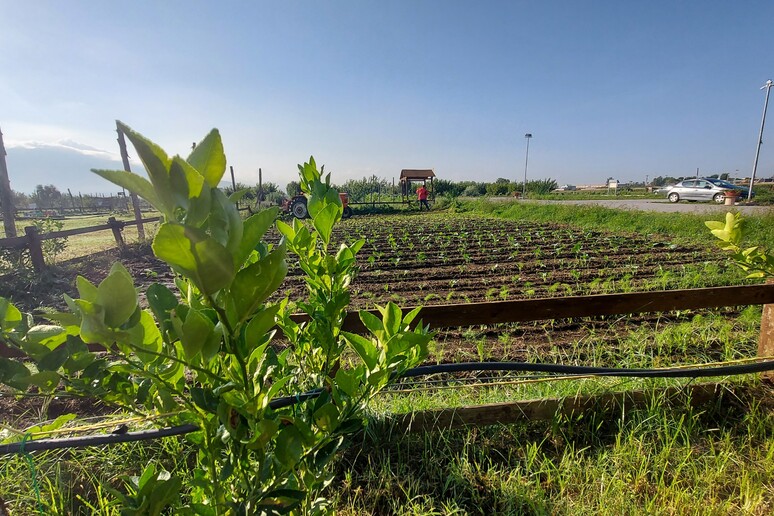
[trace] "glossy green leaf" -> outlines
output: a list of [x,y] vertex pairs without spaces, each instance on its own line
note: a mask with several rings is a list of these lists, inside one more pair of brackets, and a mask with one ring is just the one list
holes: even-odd
[[281,464],[287,468],[293,468],[301,458],[304,452],[303,439],[298,429],[294,426],[287,426],[280,431],[277,437],[275,455]]
[[17,381],[29,385],[34,385],[46,392],[51,392],[55,390],[59,384],[60,380],[59,374],[53,371],[40,371],[25,378],[21,378]]
[[348,397],[354,398],[359,395],[360,379],[356,373],[358,371],[349,371],[342,368],[337,371],[335,378],[335,383]]
[[[143,362],[150,362],[156,359],[156,355],[162,351],[163,345],[161,334],[152,315],[149,311],[139,310],[140,317],[138,323],[129,330],[132,344],[138,348],[136,352]],[[142,353],[143,350],[149,353]]]
[[170,264],[193,281],[200,290],[206,294],[213,294],[230,283],[234,276],[233,260],[231,255],[224,247],[200,230],[173,223],[165,223],[159,229],[153,243],[154,252],[161,259]]
[[205,344],[209,339],[214,329],[214,323],[208,318],[203,315],[198,311],[190,309],[182,326],[182,331],[181,340],[186,357],[189,360],[193,359],[202,349]]
[[227,248],[230,252],[236,256],[239,252],[241,242],[243,233],[243,223],[236,207],[221,190],[212,190],[212,201],[211,212],[209,218],[209,227],[212,237]]
[[210,334],[207,340],[202,347],[201,352],[204,362],[206,363],[216,356],[220,350],[223,339],[223,332],[221,322],[215,325],[214,329]]
[[[51,349],[66,339],[66,330],[60,326],[54,325],[37,325],[29,329],[27,335],[27,339],[32,342],[46,346]],[[48,345],[52,340],[56,343],[49,347]]]
[[268,306],[254,315],[247,325],[245,332],[245,339],[248,345],[258,343],[265,334],[276,325],[275,318],[280,308],[280,304],[276,304]]
[[216,415],[219,403],[219,399],[210,389],[199,387],[192,387],[190,390],[193,402],[200,408],[205,411]]
[[242,265],[250,254],[258,245],[265,234],[277,217],[278,211],[277,206],[261,211],[251,216],[244,221],[243,234],[242,238],[239,244],[238,250],[234,255],[234,264],[238,269]]
[[318,232],[322,240],[326,244],[330,242],[330,238],[335,224],[341,217],[341,207],[334,204],[328,204],[313,217],[313,224]]
[[212,203],[212,189],[205,183],[199,196],[189,199],[188,207],[183,222],[187,225],[200,228],[204,226],[208,219],[211,213]]
[[385,369],[381,370],[374,371],[369,375],[367,380],[368,384],[375,388],[379,389],[386,385],[389,379],[390,371],[391,370]]
[[112,328],[118,328],[128,320],[136,310],[138,301],[132,278],[124,266],[117,262],[111,267],[109,275],[103,280],[97,288],[97,293],[95,303],[103,307],[105,314],[105,324]]
[[256,311],[265,300],[277,289],[284,279],[287,272],[287,265],[285,261],[285,244],[279,246],[265,258],[246,267],[238,273],[232,285],[231,292],[236,308],[239,320],[243,321]]
[[16,328],[22,320],[22,313],[10,302],[7,299],[0,297],[0,332],[7,332]]
[[164,332],[169,332],[172,328],[170,321],[170,312],[178,306],[179,301],[173,292],[165,286],[157,283],[153,283],[146,292],[146,299],[156,319]]
[[255,434],[252,448],[265,448],[266,446],[276,434],[279,429],[279,424],[275,421],[271,419],[262,419],[257,421],[254,427]]
[[98,291],[97,287],[88,280],[81,276],[76,276],[76,286],[79,293],[80,298],[93,303],[97,301],[97,297]]
[[219,184],[225,172],[226,164],[226,159],[222,143],[221,137],[217,129],[213,129],[192,151],[187,160],[204,178],[211,187],[217,187]]
[[381,319],[380,319],[373,314],[362,309],[359,313],[359,317],[363,323],[366,328],[373,334],[377,336],[381,335],[384,331],[384,325]]
[[378,351],[371,340],[356,334],[346,332],[342,332],[343,336],[350,345],[356,352],[367,366],[369,370],[373,370],[377,365],[377,357]]
[[204,195],[204,199],[208,199],[209,190],[203,193],[204,179],[198,172],[179,156],[175,156],[171,161],[169,171],[170,193],[175,211],[175,220],[196,227],[207,219],[207,214],[204,210],[204,205],[197,207],[196,201]]
[[383,313],[383,318],[384,328],[388,336],[394,335],[400,331],[402,323],[402,312],[399,306],[393,302],[389,302],[385,307],[377,307]]
[[88,344],[102,344],[108,348],[112,343],[114,335],[107,327],[104,322],[104,309],[99,305],[87,301],[83,299],[76,299],[75,301],[81,313],[82,318],[80,328],[80,335],[84,342]]
[[317,425],[323,430],[327,432],[332,432],[336,427],[338,423],[339,412],[335,405],[331,403],[327,403],[314,412],[313,417]]
[[18,389],[25,389],[29,384],[22,381],[25,378],[29,377],[31,373],[30,372],[25,365],[15,360],[8,359],[0,356],[0,383],[5,384]]
[[127,137],[133,145],[154,187],[155,192],[166,209],[165,214],[170,217],[174,215],[171,210],[174,206],[174,202],[169,179],[169,174],[170,160],[166,153],[160,147],[143,136],[122,123],[118,121],[118,127]]
[[314,457],[314,461],[315,467],[319,470],[321,470],[327,466],[339,449],[344,438],[344,436],[340,436],[334,439],[316,451]]

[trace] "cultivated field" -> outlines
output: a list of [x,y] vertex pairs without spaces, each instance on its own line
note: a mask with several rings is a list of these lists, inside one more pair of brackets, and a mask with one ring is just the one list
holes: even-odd
[[[365,434],[354,439],[336,465],[336,476],[327,493],[341,514],[654,514],[766,514],[774,505],[774,421],[771,389],[750,377],[728,381],[725,395],[709,406],[695,408],[654,395],[648,408],[627,413],[612,411],[558,415],[550,421],[409,435],[389,420],[391,415],[432,408],[621,390],[687,385],[691,382],[597,378],[549,381],[545,376],[469,374],[402,383],[382,396],[372,410],[373,420]],[[552,207],[530,209],[531,216],[508,218],[507,207],[487,208],[489,215],[435,212],[425,215],[359,216],[339,224],[337,239],[366,239],[358,258],[359,272],[351,287],[352,308],[368,308],[390,301],[409,306],[703,287],[743,283],[742,276],[708,238],[689,238],[696,219],[679,219],[685,227],[670,234],[668,219],[650,219],[644,232],[636,221],[616,225],[613,210],[594,209],[571,225]],[[557,320],[445,330],[438,334],[427,363],[501,360],[620,367],[653,367],[737,360],[755,356],[760,319],[760,307]],[[36,455],[38,486],[48,513],[118,514],[104,487],[121,485],[120,474],[137,474],[137,465],[155,461],[168,470],[185,474],[188,449],[184,440],[171,438],[152,443],[115,446],[95,452],[54,452]],[[21,511],[33,512],[36,504],[28,466],[23,456],[6,460],[0,481],[0,496]],[[171,284],[171,276],[151,258],[140,253],[123,255],[142,290],[153,281]],[[303,299],[304,285],[298,269],[292,266],[279,294]],[[24,420],[47,419],[50,400],[43,405],[25,404]],[[90,267],[71,266],[96,282],[107,268],[92,261]]]

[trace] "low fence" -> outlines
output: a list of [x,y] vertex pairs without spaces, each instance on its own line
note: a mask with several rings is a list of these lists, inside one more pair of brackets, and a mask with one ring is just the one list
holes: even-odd
[[25,236],[12,237],[0,239],[0,248],[11,249],[28,249],[33,268],[39,273],[46,267],[41,243],[46,240],[67,237],[101,231],[111,230],[118,247],[123,247],[125,244],[122,233],[123,227],[159,221],[161,217],[154,217],[137,220],[120,221],[113,217],[109,217],[106,224],[46,233],[40,233],[35,226],[25,226]]
[[[646,292],[476,303],[424,307],[420,313],[421,322],[433,328],[458,327],[569,318],[756,305],[763,305],[759,343],[756,363],[721,367],[703,367],[636,370],[575,367],[577,374],[636,377],[669,377],[696,378],[760,372],[771,379],[774,373],[774,283],[757,285],[721,287],[668,291]],[[425,431],[438,428],[445,429],[461,426],[507,423],[525,419],[543,419],[552,417],[559,411],[579,411],[611,405],[640,406],[650,400],[650,394],[642,390],[570,398],[532,400],[417,412],[395,416],[401,427],[410,431]],[[182,434],[198,430],[193,424],[177,427],[90,438],[82,438],[76,446],[88,446]],[[668,404],[676,396],[687,395],[693,404],[713,399],[721,390],[717,384],[710,383],[663,389],[661,393]],[[480,366],[492,369],[502,366],[509,370],[574,369],[557,364],[481,363]],[[41,440],[27,443],[27,450],[60,448],[74,446],[67,440]],[[366,331],[357,312],[351,312],[345,318],[344,329],[354,332]],[[315,396],[315,391],[276,401],[292,403]],[[21,356],[16,350],[0,344],[0,356],[11,357]],[[0,446],[0,453],[18,453],[18,444]],[[309,319],[306,314],[298,314],[293,317],[298,323]],[[105,349],[99,345],[89,345],[92,350]],[[459,364],[445,364],[453,369]],[[412,375],[424,373],[415,370]]]

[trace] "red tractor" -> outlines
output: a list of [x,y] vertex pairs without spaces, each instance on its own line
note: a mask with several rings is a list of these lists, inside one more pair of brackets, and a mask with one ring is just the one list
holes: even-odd
[[[303,195],[298,195],[284,201],[281,206],[286,213],[292,213],[292,215],[299,219],[308,218],[307,198]],[[343,205],[343,218],[348,218],[352,216],[353,212],[351,208],[348,204],[348,194],[342,191],[339,196]]]

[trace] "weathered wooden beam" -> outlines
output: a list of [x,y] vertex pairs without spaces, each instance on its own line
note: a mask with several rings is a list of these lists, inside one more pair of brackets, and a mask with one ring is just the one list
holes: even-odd
[[111,229],[115,240],[118,247],[122,249],[125,247],[125,244],[122,233],[123,223],[115,219],[115,217],[109,217],[108,221],[108,225]]
[[[432,328],[457,327],[567,318],[627,314],[750,305],[761,305],[774,302],[774,284],[765,284],[695,289],[565,297],[447,305],[425,306],[417,317]],[[345,319],[344,330],[361,333],[365,329],[356,312],[350,312]],[[380,316],[377,310],[368,310],[375,315]],[[305,316],[299,315],[298,321],[305,320]]]
[[25,226],[25,232],[27,240],[27,247],[29,250],[31,260],[33,267],[36,272],[42,272],[45,268],[45,263],[40,236],[36,227],[34,226]]
[[[56,238],[61,238],[100,231],[110,230],[114,228],[110,223],[100,225],[72,229],[40,234],[39,232],[37,236],[41,241]],[[29,238],[25,237],[17,237],[0,239],[0,248],[7,248],[26,247]],[[136,225],[138,221],[134,220],[129,220],[125,221],[118,221],[124,226]],[[160,217],[153,217],[149,218],[143,218],[141,222],[154,222],[160,220]]]
[[[132,191],[130,195],[132,202],[133,210],[137,226],[138,236],[141,241],[145,241],[145,235],[143,221],[140,208],[138,196]],[[124,169],[126,172],[131,172],[128,154],[126,146],[124,134],[119,125],[119,121],[116,119],[116,124],[118,137],[117,139]]]
[[[774,303],[764,304],[762,311],[761,325],[758,350],[758,357],[774,357]],[[762,377],[774,381],[774,372],[762,373]],[[774,287],[774,280],[770,279],[767,284]]]
[[16,237],[17,233],[15,223],[15,212],[13,200],[13,195],[10,183],[5,157],[7,153],[4,146],[2,131],[0,131],[0,205],[2,212],[5,236],[8,237]]
[[[774,284],[754,285],[684,290],[554,298],[433,306],[424,307],[418,316],[423,323],[433,328],[468,326],[531,321],[548,319],[605,315],[627,314],[736,306],[774,304]],[[359,318],[359,312],[349,312],[345,318],[342,329],[352,332],[365,332],[365,328]],[[307,314],[296,314],[291,317],[297,322],[310,320]],[[378,310],[368,310],[379,317]],[[0,356],[4,356],[3,349],[0,345]]]
[[398,427],[410,432],[440,431],[468,426],[481,426],[543,420],[549,420],[558,414],[565,416],[579,415],[592,410],[597,411],[630,409],[648,406],[653,399],[659,399],[659,405],[665,406],[687,398],[690,406],[698,406],[716,398],[726,387],[716,383],[708,383],[649,390],[637,390],[561,398],[528,400],[463,407],[421,411],[391,416],[389,420]]

